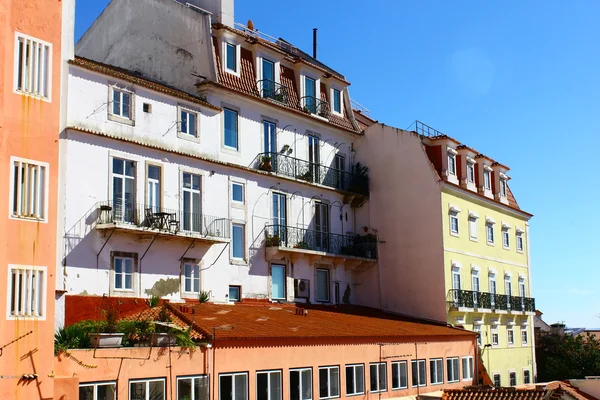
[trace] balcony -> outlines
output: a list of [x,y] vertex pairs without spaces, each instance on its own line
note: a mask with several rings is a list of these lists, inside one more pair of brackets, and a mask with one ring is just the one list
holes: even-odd
[[355,168],[353,173],[329,167],[292,157],[282,153],[259,153],[251,164],[253,168],[283,176],[289,177],[310,183],[318,184],[332,188],[349,192],[364,196],[368,196],[369,191],[368,186],[368,177],[365,169],[361,168]]
[[261,97],[274,100],[285,105],[289,105],[289,90],[287,86],[281,84],[271,80],[266,79],[257,81],[258,87],[261,94]]
[[478,312],[517,313],[525,313],[531,315],[535,313],[535,302],[534,298],[496,294],[485,292],[453,289],[448,292],[447,303],[451,311],[472,311],[477,310]]
[[133,233],[144,234],[148,233],[166,236],[174,236],[187,237],[215,242],[228,242],[230,237],[230,219],[216,217],[204,214],[163,208],[149,207],[145,204],[107,201],[98,203],[97,221],[96,228],[100,230],[115,229],[129,231]]
[[305,96],[301,98],[301,105],[304,112],[313,114],[325,118],[329,118],[330,110],[329,103],[316,97],[312,96]]
[[267,257],[271,258],[280,253],[288,253],[294,258],[307,256],[315,261],[325,258],[336,262],[343,263],[349,268],[353,269],[360,266],[367,267],[377,261],[377,238],[373,235],[346,235],[329,233],[307,229],[281,225],[266,225],[265,230],[265,245],[267,249]]

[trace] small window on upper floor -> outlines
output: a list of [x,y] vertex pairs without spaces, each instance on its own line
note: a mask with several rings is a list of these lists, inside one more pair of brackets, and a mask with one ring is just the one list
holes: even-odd
[[333,94],[332,99],[332,103],[333,111],[337,113],[341,114],[341,93],[340,91],[336,89],[332,89]]
[[456,175],[456,154],[448,149],[448,173],[451,175]]
[[48,189],[47,185],[48,179],[48,164],[13,157],[11,160],[12,164],[11,187],[12,192],[10,198],[11,202],[10,217],[29,219],[38,221],[46,219]]
[[46,267],[9,266],[8,299],[8,319],[21,318],[41,318],[45,317],[46,296]]
[[238,55],[237,57],[238,50],[237,46],[234,44],[226,42],[225,46],[226,50],[226,59],[225,63],[226,67],[226,70],[238,74]]
[[108,89],[110,90],[109,119],[110,120],[133,125],[134,121],[134,93],[128,90],[112,86]]
[[467,181],[470,183],[474,183],[475,181],[475,164],[472,162],[467,162]]
[[239,205],[243,205],[244,203],[244,183],[232,182],[231,187],[232,201],[233,203],[237,203]]
[[15,50],[15,70],[14,75],[15,91],[19,93],[23,93],[50,100],[51,80],[52,52],[52,45],[35,38],[30,37],[20,33],[16,33]]
[[484,188],[487,190],[491,190],[491,172],[488,170],[484,170]]
[[518,252],[523,252],[523,247],[524,249],[523,242],[523,232],[519,232],[519,230],[516,234],[516,248]]
[[508,229],[503,228],[502,231],[502,238],[503,248],[509,249],[510,247],[510,238]]
[[507,183],[505,178],[500,178],[500,195],[503,197],[507,197]]
[[456,212],[452,212],[452,210],[449,214],[450,218],[450,230],[451,234],[455,236],[459,234],[459,226],[458,213]]
[[486,231],[487,243],[489,244],[493,244],[494,242],[494,228],[493,224],[489,223],[486,223]]
[[179,107],[179,125],[178,123],[179,128],[178,132],[180,137],[187,138],[198,138],[198,113],[195,111],[181,107]]

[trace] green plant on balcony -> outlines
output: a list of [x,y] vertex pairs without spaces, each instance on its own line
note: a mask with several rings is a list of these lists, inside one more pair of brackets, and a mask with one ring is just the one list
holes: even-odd
[[353,166],[352,180],[350,186],[348,189],[351,192],[366,195],[368,195],[369,191],[369,186],[368,167],[359,163]]
[[272,172],[271,156],[262,156],[260,160],[259,167],[259,169],[268,172]]
[[283,146],[280,152],[281,154],[290,155],[293,151],[293,150],[290,145],[287,145],[287,144]]
[[294,248],[301,249],[310,249],[310,248],[309,244],[305,241],[301,241],[294,245]]
[[303,111],[308,114],[312,113],[311,112],[311,111],[307,105],[306,104],[303,108]]
[[285,98],[283,93],[279,92],[275,92],[272,98],[277,101],[283,103],[285,102]]
[[281,242],[279,235],[267,235],[265,239],[265,243],[266,247],[276,247],[280,246]]
[[297,179],[303,180],[308,182],[312,182],[313,180],[313,175],[312,171],[309,170],[304,173],[296,176]]

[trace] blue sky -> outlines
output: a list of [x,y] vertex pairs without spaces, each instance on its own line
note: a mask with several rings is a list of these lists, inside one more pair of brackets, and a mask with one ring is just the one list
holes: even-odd
[[[569,326],[600,327],[600,305],[595,296],[600,280],[600,264],[592,253],[600,237],[593,227],[599,225],[598,186],[593,183],[597,153],[593,147],[600,136],[600,53],[598,49],[600,2],[590,1],[566,2],[557,0],[535,1],[435,1],[331,0],[314,3],[315,7],[272,0],[251,1],[238,0],[235,5],[236,21],[246,23],[250,18],[257,29],[273,36],[282,37],[310,54],[312,47],[312,28],[319,28],[318,58],[343,74],[351,82],[350,93],[353,98],[371,110],[372,117],[389,125],[405,129],[418,119],[510,167],[510,185],[521,207],[535,215],[531,222],[532,287],[537,306],[547,322],[565,321]],[[80,37],[107,4],[109,0],[78,0],[76,14],[76,40]]]

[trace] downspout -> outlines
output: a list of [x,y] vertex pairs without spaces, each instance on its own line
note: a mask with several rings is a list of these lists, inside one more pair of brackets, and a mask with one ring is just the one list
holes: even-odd
[[[535,355],[535,345],[534,322],[532,317],[531,319],[531,324],[528,324],[527,328],[529,337],[531,338],[531,342],[532,364],[533,369],[532,373],[533,377],[533,383],[537,382],[537,365]],[[532,298],[533,296],[532,290],[531,271],[530,243],[529,224],[527,221],[525,225],[526,235],[527,257],[528,272],[529,294]]]

